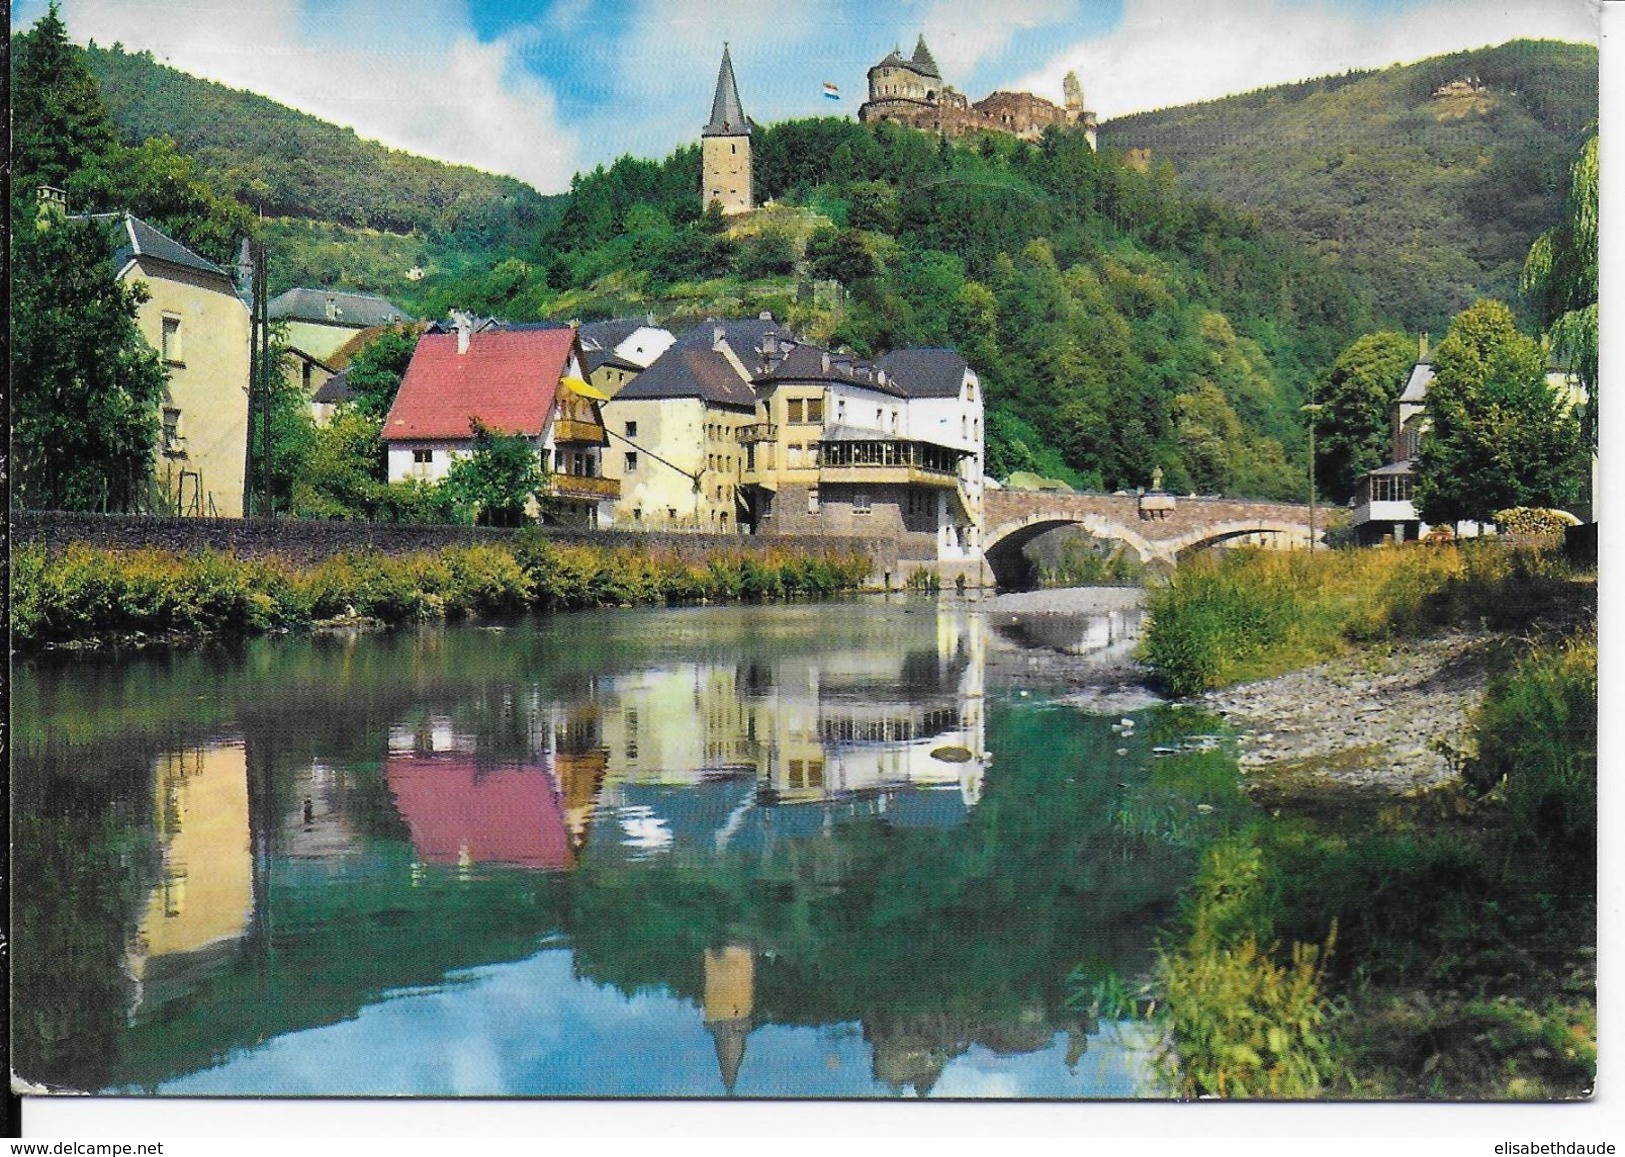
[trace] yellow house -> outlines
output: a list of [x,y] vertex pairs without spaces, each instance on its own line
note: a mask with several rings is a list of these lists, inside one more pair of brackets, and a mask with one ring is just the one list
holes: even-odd
[[168,377],[154,471],[158,505],[169,513],[236,518],[243,515],[249,404],[250,356],[250,315],[226,272],[130,213],[95,215],[92,219],[106,223],[120,280],[142,282],[150,296],[137,313],[137,325],[144,338],[159,353]]

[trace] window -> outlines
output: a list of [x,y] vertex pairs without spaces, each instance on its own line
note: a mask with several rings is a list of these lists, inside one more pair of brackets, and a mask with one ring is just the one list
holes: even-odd
[[170,364],[183,364],[180,332],[180,317],[166,314],[162,319],[161,356],[163,361]]
[[638,424],[634,421],[629,421],[625,423],[625,436],[628,438],[636,438],[638,434]]
[[854,514],[865,515],[872,513],[870,497],[867,493],[861,493],[854,494],[853,503],[853,510]]
[[807,465],[814,467],[818,466],[820,462],[820,443],[811,443],[807,445]]
[[414,464],[425,465],[432,463],[433,459],[433,453],[432,449],[418,448],[413,449],[413,460]]
[[626,452],[624,456],[625,466],[625,473],[631,473],[636,472],[638,468],[638,452]]
[[805,403],[803,399],[797,398],[787,400],[787,423],[799,424],[805,422]]
[[806,400],[806,420],[811,423],[818,423],[823,421],[823,407],[824,401],[822,397],[815,397]]
[[836,422],[839,424],[845,422],[845,412],[846,404],[844,399],[837,399],[836,416]]
[[787,448],[787,467],[793,469],[802,467],[803,444],[790,444]]
[[635,522],[641,522],[642,518],[642,512],[641,508],[632,508],[632,520]]
[[167,407],[163,411],[162,423],[163,451],[168,454],[177,454],[183,452],[183,444],[179,434],[180,409]]
[[818,488],[812,486],[807,493],[807,511],[809,515],[816,515],[820,513],[820,500]]

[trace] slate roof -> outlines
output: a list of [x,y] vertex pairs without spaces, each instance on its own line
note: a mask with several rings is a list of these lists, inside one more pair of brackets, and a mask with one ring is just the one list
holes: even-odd
[[887,66],[907,68],[914,68],[911,63],[900,55],[900,49],[895,48],[881,61],[868,71],[872,72]]
[[350,401],[357,395],[347,384],[347,370],[329,376],[315,392],[312,397],[313,403],[335,405]]
[[899,350],[882,356],[877,363],[910,397],[923,398],[958,397],[963,388],[967,363],[956,351],[942,347],[926,347]]
[[612,349],[628,338],[639,328],[649,324],[645,319],[631,318],[620,318],[582,323],[578,328],[584,348]]
[[909,396],[901,386],[887,375],[885,382],[881,380],[879,367],[848,354],[833,353],[812,345],[797,345],[780,361],[770,369],[764,369],[755,380],[760,384],[789,380],[802,381],[820,381],[858,385],[894,397],[904,398]]
[[913,55],[911,64],[914,69],[923,74],[941,79],[941,73],[921,34],[918,39]]
[[726,341],[745,364],[753,364],[765,337],[770,334],[794,341],[794,335],[781,323],[770,316],[744,319],[707,319],[678,337],[672,349],[683,348],[710,348],[714,340],[714,330],[720,326]]
[[606,365],[633,372],[639,372],[644,368],[616,354],[613,349],[590,349],[584,351],[585,370],[589,375]]
[[575,331],[565,326],[540,329],[493,330],[471,336],[467,352],[459,355],[457,334],[429,334],[419,341],[382,431],[384,441],[432,438],[460,439],[469,437],[473,417],[497,431],[535,436],[543,434],[575,342]]
[[102,224],[107,230],[109,241],[112,246],[115,267],[121,269],[131,258],[149,258],[231,280],[229,275],[219,266],[200,256],[143,220],[127,212],[86,215],[71,219],[88,220]]
[[1413,368],[1399,399],[1401,403],[1412,403],[1419,404],[1424,403],[1428,387],[1434,378],[1432,366],[1426,362],[1418,362]]
[[710,120],[702,131],[702,136],[728,136],[749,135],[751,125],[742,108],[729,51],[725,46],[713,100]]
[[[363,328],[401,323],[413,320],[401,309],[386,299],[374,295],[313,288],[293,288],[273,298],[267,306],[270,319],[300,321]],[[328,311],[329,301],[336,307],[337,317],[330,317]]]
[[749,382],[741,378],[725,355],[709,348],[702,349],[673,349],[658,359],[616,394],[616,400],[698,398],[711,403],[754,410],[756,395]]

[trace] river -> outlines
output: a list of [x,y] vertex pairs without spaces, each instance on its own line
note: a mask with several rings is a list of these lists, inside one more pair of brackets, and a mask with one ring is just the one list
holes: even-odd
[[[604,611],[372,634],[295,637],[118,656],[47,656],[16,664],[13,681],[14,1069],[37,1086],[118,1094],[1097,1098],[1159,1096],[1146,1026],[1091,1014],[1095,986],[1143,978],[1204,844],[1247,812],[1202,717],[1163,705],[1093,714],[1078,704],[1078,664],[1122,658],[1138,626],[1123,605],[1041,623],[990,603],[894,597],[812,605]],[[1074,686],[1062,687],[1051,660],[1065,652]]]

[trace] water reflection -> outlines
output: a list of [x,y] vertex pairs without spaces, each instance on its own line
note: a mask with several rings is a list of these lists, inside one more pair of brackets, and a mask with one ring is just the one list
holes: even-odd
[[[18,912],[34,954],[19,966],[19,1002],[36,995],[99,1052],[65,1046],[62,1023],[19,1024],[18,1067],[32,1079],[76,1088],[257,1094],[1126,1096],[1145,1091],[1144,1044],[1130,1026],[1098,1026],[1069,1005],[1074,967],[1137,973],[1206,832],[1228,822],[1221,794],[1189,795],[1223,776],[1149,757],[1167,728],[1124,738],[1102,721],[1039,701],[990,697],[984,684],[987,619],[950,603],[612,613],[539,619],[500,631],[446,627],[371,639],[258,643],[233,657],[20,669],[18,697],[61,717],[28,730],[17,763],[20,864],[63,874],[65,903]],[[120,727],[131,681],[145,680],[155,709]],[[49,960],[71,943],[90,964],[67,974]]]

